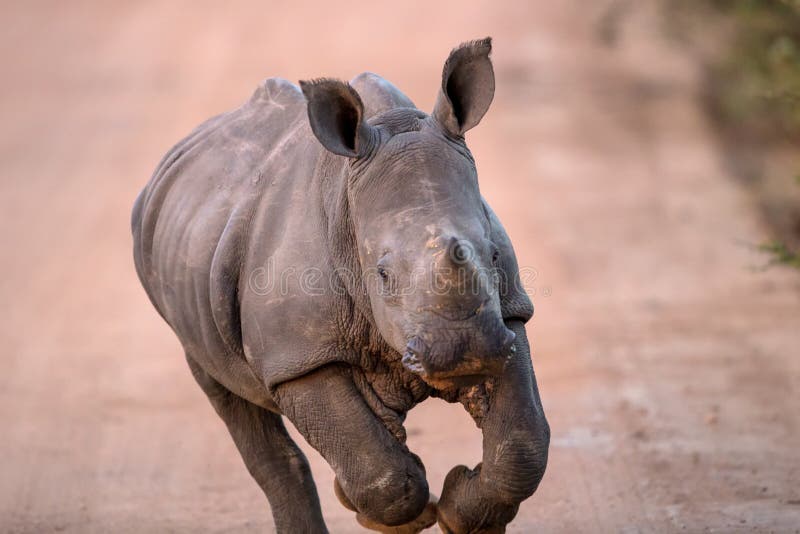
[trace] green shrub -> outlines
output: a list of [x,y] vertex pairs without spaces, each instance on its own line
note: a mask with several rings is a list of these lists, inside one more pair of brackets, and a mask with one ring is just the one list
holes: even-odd
[[800,161],[800,52],[800,0],[664,0],[672,21],[671,29],[689,40],[708,66],[708,84],[705,101],[716,120],[728,149],[728,157],[733,167],[754,193],[766,221],[771,225],[776,239],[757,248],[770,256],[769,265],[780,264],[800,268],[800,173],[796,172]]
[[800,139],[800,0],[707,0],[713,9],[729,18],[732,26],[730,48],[712,68],[712,75],[717,111],[720,117],[738,130],[744,130],[762,140]]

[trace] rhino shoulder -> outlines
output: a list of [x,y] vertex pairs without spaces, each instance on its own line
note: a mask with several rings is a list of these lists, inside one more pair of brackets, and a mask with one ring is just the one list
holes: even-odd
[[500,272],[500,297],[502,314],[504,319],[517,319],[527,322],[533,315],[534,311],[533,304],[526,292],[521,280],[517,259],[510,239],[498,218],[486,201],[484,199],[483,203],[489,219],[491,228],[491,238],[495,245],[499,248],[500,256],[498,263],[498,268]]
[[361,98],[364,105],[364,114],[366,118],[370,118],[391,109],[398,108],[414,108],[416,107],[410,99],[389,81],[378,75],[370,72],[365,72],[358,75],[349,82],[352,87],[356,90]]

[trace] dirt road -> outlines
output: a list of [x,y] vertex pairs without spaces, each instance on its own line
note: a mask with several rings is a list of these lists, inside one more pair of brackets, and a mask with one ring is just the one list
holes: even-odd
[[[478,162],[481,186],[514,241],[521,264],[537,274],[527,280],[538,311],[529,328],[540,387],[553,432],[550,465],[538,493],[524,504],[510,532],[797,532],[800,515],[800,276],[787,270],[753,271],[764,260],[742,243],[759,243],[768,236],[749,198],[726,173],[725,158],[699,105],[699,67],[679,46],[662,37],[650,4],[629,2],[625,14],[607,2],[402,2],[402,8],[383,4],[175,1],[167,2],[30,2],[2,5],[0,109],[0,269],[0,293],[4,306],[0,382],[0,532],[239,532],[272,530],[266,501],[247,474],[223,426],[191,379],[177,341],[149,304],[134,275],[128,219],[132,201],[167,148],[207,116],[239,105],[263,77],[277,75],[293,80],[330,75],[348,79],[364,69],[381,73],[403,88],[422,109],[431,109],[446,52],[459,41],[493,34],[498,88],[493,109],[468,139]],[[432,489],[438,493],[445,473],[456,463],[476,464],[480,456],[480,435],[460,408],[429,400],[409,415],[409,442],[426,464]],[[331,532],[359,532],[351,514],[334,502],[330,469],[309,450]]]

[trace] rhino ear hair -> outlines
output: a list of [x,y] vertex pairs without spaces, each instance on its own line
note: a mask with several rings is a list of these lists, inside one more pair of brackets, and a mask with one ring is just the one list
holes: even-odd
[[443,68],[442,83],[433,112],[433,118],[452,135],[460,136],[478,124],[488,109],[493,99],[495,87],[495,79],[492,65],[489,55],[491,51],[491,37],[464,43],[452,50]]
[[310,81],[300,81],[300,86],[306,98],[309,122],[314,135],[327,150],[338,155],[354,158],[362,156],[368,152],[371,138],[371,127],[365,122],[363,104],[359,95],[348,83],[337,80],[324,78]]

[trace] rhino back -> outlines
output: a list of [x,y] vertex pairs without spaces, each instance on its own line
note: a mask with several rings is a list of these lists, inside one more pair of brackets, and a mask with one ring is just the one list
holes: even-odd
[[[239,296],[243,268],[250,249],[251,222],[267,206],[274,208],[260,216],[258,233],[263,237],[282,233],[290,213],[285,206],[287,200],[309,189],[313,171],[301,162],[314,147],[307,122],[303,96],[297,87],[285,80],[270,79],[262,83],[249,101],[239,108],[206,121],[167,153],[135,203],[132,219],[135,265],[145,290],[158,311],[179,337],[186,350],[208,372],[232,391],[259,404],[267,403],[261,379],[257,378],[243,356]],[[268,249],[271,243],[265,242],[258,246]]]

